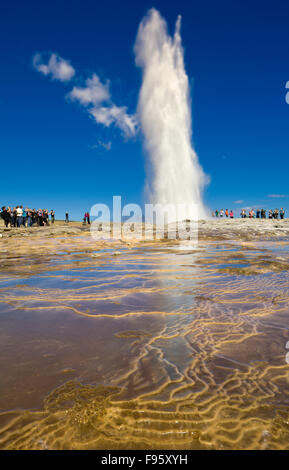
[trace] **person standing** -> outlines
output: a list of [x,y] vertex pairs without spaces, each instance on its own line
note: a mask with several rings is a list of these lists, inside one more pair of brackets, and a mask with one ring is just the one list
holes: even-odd
[[43,211],[40,209],[38,209],[37,214],[37,221],[39,226],[42,226],[43,224]]
[[229,215],[229,212],[227,208],[225,211],[225,215],[228,219]]
[[22,218],[23,213],[22,206],[17,206],[16,209],[16,217],[17,227],[20,227],[22,225],[23,217]]
[[38,224],[38,214],[35,208],[34,208],[32,212],[32,225],[36,224],[37,222]]
[[49,214],[47,209],[43,209],[43,225],[48,226],[49,226]]
[[28,208],[26,209],[27,213],[27,227],[31,227],[32,223],[31,216],[31,212],[30,208]]
[[280,211],[280,219],[284,220],[282,219],[284,219],[285,212],[283,208],[281,208]]
[[233,210],[231,210],[230,213],[230,218],[234,218]]
[[23,208],[22,223],[25,228],[26,227],[27,215],[27,208],[25,208],[25,211]]
[[50,213],[51,219],[51,223],[54,224],[55,218],[55,211],[53,210],[52,209]]
[[12,211],[12,222],[11,226],[16,227],[17,223],[17,211],[15,206]]
[[5,227],[8,227],[8,225],[10,221],[10,215],[8,211],[4,205],[2,208],[1,214],[1,218],[2,217],[4,221]]
[[11,208],[12,207],[8,206],[7,211],[9,218],[10,227],[12,227],[12,213]]
[[68,211],[66,211],[65,216],[65,222],[68,223],[69,223],[69,215]]
[[256,218],[258,218],[259,220],[260,216],[260,209],[257,209],[256,214]]

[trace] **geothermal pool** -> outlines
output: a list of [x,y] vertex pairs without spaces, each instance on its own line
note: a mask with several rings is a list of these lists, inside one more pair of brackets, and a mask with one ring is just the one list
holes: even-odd
[[19,245],[14,239],[1,239],[0,289],[0,449],[289,449],[289,365],[286,361],[286,346],[289,339],[289,241],[260,242],[202,240],[195,248],[172,242],[128,243],[94,240],[84,235],[75,237],[40,239],[24,238]]

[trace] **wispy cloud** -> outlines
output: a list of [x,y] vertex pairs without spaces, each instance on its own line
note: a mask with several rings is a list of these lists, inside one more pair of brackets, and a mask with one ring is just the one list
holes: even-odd
[[65,60],[55,53],[51,54],[49,60],[45,64],[43,57],[43,55],[38,53],[33,58],[33,65],[36,70],[41,73],[45,75],[51,75],[52,79],[61,81],[66,82],[70,81],[75,74],[75,69],[70,65],[69,61]]
[[137,123],[136,119],[134,115],[127,115],[127,107],[118,107],[113,104],[111,106],[105,107],[93,107],[89,109],[90,115],[94,118],[97,123],[100,123],[107,127],[108,127],[112,124],[114,124],[121,129],[126,137],[133,137],[136,132]]
[[[96,123],[101,124],[106,127],[113,125],[120,129],[126,138],[131,138],[136,134],[138,125],[136,115],[132,115],[128,114],[126,106],[118,106],[112,101],[109,86],[109,81],[102,83],[99,77],[94,73],[91,78],[86,79],[84,86],[74,86],[70,92],[65,96],[69,101],[78,102],[80,106],[84,107],[88,113],[90,117],[92,117]],[[73,78],[75,74],[75,69],[70,65],[69,61],[65,60],[56,54],[52,54],[46,64],[41,54],[36,54],[33,59],[33,65],[37,71],[46,75],[51,75],[53,79],[59,80],[63,82],[67,82]]]
[[103,147],[104,149],[108,151],[110,150],[112,146],[112,142],[111,141],[107,142],[104,142],[100,140],[98,140],[97,144],[95,144],[89,147],[92,149],[98,149],[99,147]]
[[248,206],[242,207],[242,209],[247,210],[256,209],[254,210],[259,209],[260,209],[264,206],[260,205],[251,205],[253,206]]
[[93,119],[98,123],[108,127],[113,124],[120,129],[121,129],[126,137],[132,137],[136,134],[137,122],[135,115],[129,115],[125,106],[120,107],[115,105],[112,101],[109,89],[109,84],[108,80],[105,84],[102,83],[97,75],[93,74],[92,78],[87,79],[85,83],[86,87],[74,87],[71,92],[67,96],[67,98],[73,101],[78,101],[80,105],[87,107],[88,112]]
[[289,195],[279,194],[270,194],[266,197],[271,198],[285,198],[289,197]]
[[106,82],[106,84],[102,84],[98,76],[93,74],[92,78],[87,79],[85,83],[86,83],[86,87],[73,87],[72,91],[67,95],[71,100],[75,101],[79,101],[79,103],[85,106],[92,105],[98,105],[103,102],[110,100],[109,83],[110,82]]
[[242,204],[245,202],[242,200],[237,200],[232,202],[235,204]]

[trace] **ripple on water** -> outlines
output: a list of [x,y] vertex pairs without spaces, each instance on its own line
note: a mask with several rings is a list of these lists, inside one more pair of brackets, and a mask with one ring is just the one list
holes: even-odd
[[196,249],[180,249],[174,244],[131,244],[96,242],[80,237],[71,237],[33,244],[25,239],[10,258],[8,241],[3,248],[0,271],[0,338],[1,350],[0,447],[7,449],[288,449],[289,427],[288,365],[285,360],[287,342],[289,338],[288,313],[289,308],[288,285],[289,243],[201,242]]

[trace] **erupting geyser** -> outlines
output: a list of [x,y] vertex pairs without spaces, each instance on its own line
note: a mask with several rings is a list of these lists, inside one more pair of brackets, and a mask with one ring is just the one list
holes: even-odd
[[198,162],[197,156],[192,146],[192,133],[189,86],[188,79],[184,66],[183,49],[181,44],[180,29],[181,17],[177,19],[174,36],[170,37],[167,32],[166,23],[157,10],[151,9],[140,24],[135,45],[136,64],[142,68],[143,80],[138,103],[138,113],[145,142],[145,148],[149,158],[149,173],[148,184],[150,200],[152,203],[179,205],[184,204],[186,208],[177,214],[177,219],[190,218],[195,218],[195,213],[191,205],[197,206],[198,218],[208,218],[208,213],[202,201],[202,192],[205,181],[205,175]]

